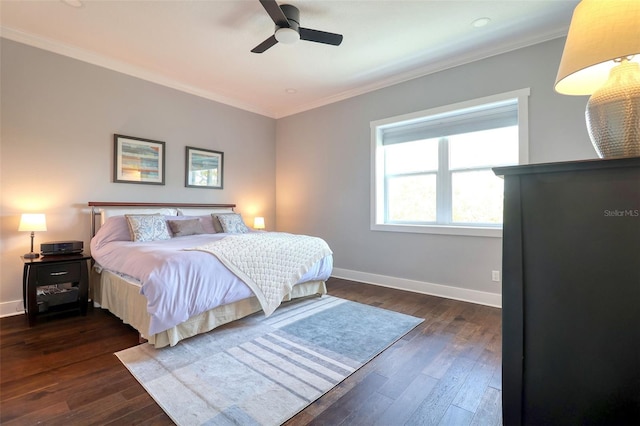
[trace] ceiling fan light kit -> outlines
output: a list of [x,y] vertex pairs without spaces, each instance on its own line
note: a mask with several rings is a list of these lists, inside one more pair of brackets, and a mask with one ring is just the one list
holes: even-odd
[[326,44],[337,46],[341,44],[343,37],[342,35],[328,32],[300,27],[300,12],[295,6],[287,4],[278,5],[275,0],[260,0],[260,2],[275,24],[275,30],[273,35],[250,51],[254,53],[262,53],[279,42],[286,44],[292,44],[300,40]]
[[275,37],[278,42],[286,44],[292,44],[296,42],[301,38],[298,32],[291,28],[278,28],[275,33]]

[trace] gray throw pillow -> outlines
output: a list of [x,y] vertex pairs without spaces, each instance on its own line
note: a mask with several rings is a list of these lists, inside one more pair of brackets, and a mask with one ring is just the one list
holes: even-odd
[[198,218],[193,219],[183,220],[167,220],[167,224],[168,224],[174,237],[186,236],[190,235],[201,234],[205,233],[205,231],[202,224]]

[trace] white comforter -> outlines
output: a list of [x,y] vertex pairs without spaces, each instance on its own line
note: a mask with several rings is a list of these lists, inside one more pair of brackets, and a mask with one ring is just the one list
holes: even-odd
[[248,285],[257,297],[266,316],[270,315],[281,303],[283,298],[291,292],[292,288],[306,272],[317,262],[332,253],[325,241],[316,237],[283,233],[271,232],[267,233],[247,233],[228,236],[222,239],[193,249],[211,253],[231,271]]
[[[185,321],[189,318],[216,307],[253,296],[251,289],[215,257],[206,252],[185,250],[209,244],[224,237],[229,234],[202,234],[151,242],[111,241],[104,242],[91,240],[91,254],[101,268],[134,278],[141,284],[141,292],[146,298],[148,302],[147,308],[150,315],[150,334],[159,333]],[[313,265],[297,283],[315,280],[325,280],[329,278],[333,267],[331,255],[327,255]]]

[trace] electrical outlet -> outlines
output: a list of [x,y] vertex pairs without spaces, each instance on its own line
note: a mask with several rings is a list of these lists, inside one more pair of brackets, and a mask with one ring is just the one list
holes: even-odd
[[500,282],[500,271],[494,270],[492,272],[492,281],[496,282]]

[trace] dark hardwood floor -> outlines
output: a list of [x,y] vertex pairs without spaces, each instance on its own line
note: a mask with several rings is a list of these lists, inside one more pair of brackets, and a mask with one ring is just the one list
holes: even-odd
[[[335,296],[424,318],[424,322],[373,360],[286,423],[290,426],[299,425],[496,425],[501,423],[501,313],[499,309],[332,278],[327,283],[329,293]],[[23,315],[0,319],[0,425],[64,425],[125,424],[165,425],[173,423],[120,362],[113,353],[138,344],[137,332],[102,309],[90,309],[86,317],[72,316],[45,319],[30,329]]]

